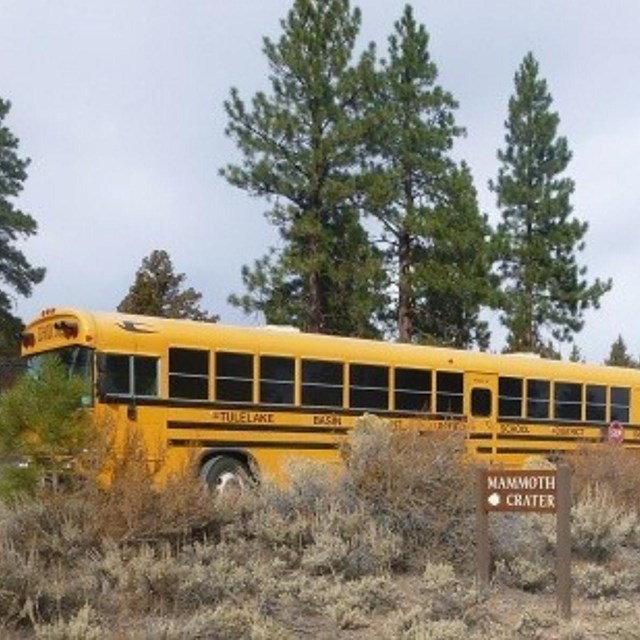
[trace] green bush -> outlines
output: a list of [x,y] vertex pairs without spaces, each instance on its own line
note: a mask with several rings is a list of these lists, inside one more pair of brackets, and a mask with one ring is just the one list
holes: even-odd
[[0,490],[4,495],[13,494],[17,491],[34,491],[36,478],[49,478],[55,487],[60,478],[66,475],[73,459],[92,445],[96,438],[96,432],[90,412],[82,406],[88,392],[84,381],[76,377],[69,377],[65,368],[56,357],[44,357],[38,376],[25,375],[9,390],[0,397],[0,459],[21,459],[27,461],[35,471],[31,473],[3,473],[0,478],[5,484]]

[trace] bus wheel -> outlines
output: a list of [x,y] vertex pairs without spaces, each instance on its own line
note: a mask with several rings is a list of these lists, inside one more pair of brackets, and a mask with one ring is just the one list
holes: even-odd
[[200,474],[202,479],[208,488],[217,492],[222,493],[234,489],[238,489],[242,490],[250,487],[252,483],[251,477],[249,472],[245,465],[239,460],[235,458],[227,456],[217,456],[208,460],[203,466]]

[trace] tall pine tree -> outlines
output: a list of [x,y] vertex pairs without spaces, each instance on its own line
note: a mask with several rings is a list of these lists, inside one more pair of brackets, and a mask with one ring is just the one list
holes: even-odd
[[202,294],[196,291],[192,287],[184,288],[186,277],[184,273],[176,273],[169,255],[165,250],[154,250],[149,256],[144,258],[141,266],[136,273],[135,280],[124,299],[119,304],[117,308],[119,312],[170,318],[214,322],[218,321],[218,316],[207,312],[199,308]]
[[414,302],[416,317],[414,324],[416,336],[423,340],[463,348],[475,346],[485,349],[489,347],[490,333],[486,322],[480,319],[481,310],[493,304],[495,280],[492,274],[491,232],[486,215],[479,213],[476,192],[468,166],[464,163],[453,169],[447,179],[442,202],[432,210],[426,222],[426,233],[420,240],[413,267]]
[[501,164],[496,182],[490,182],[490,188],[497,194],[497,204],[501,212],[501,221],[497,229],[497,242],[502,295],[502,322],[508,331],[507,350],[545,353],[551,348],[552,340],[568,343],[583,326],[583,312],[590,307],[598,307],[601,296],[611,288],[611,281],[596,280],[590,285],[586,279],[586,268],[577,263],[577,254],[584,249],[588,225],[575,218],[570,200],[574,190],[574,181],[564,174],[572,157],[566,138],[558,135],[559,115],[552,110],[552,99],[545,80],[539,77],[539,64],[530,52],[524,59],[515,76],[515,92],[509,102],[504,149],[497,152]]
[[458,106],[452,95],[437,84],[438,71],[429,53],[429,36],[424,26],[416,22],[411,6],[406,6],[389,39],[388,56],[372,81],[373,93],[367,120],[369,127],[364,153],[364,206],[382,225],[387,267],[394,276],[390,318],[400,341],[418,341],[443,342],[462,347],[476,343],[486,347],[488,340],[487,325],[479,320],[480,306],[488,300],[490,289],[487,275],[491,267],[488,242],[490,231],[486,218],[478,210],[476,193],[468,167],[456,165],[451,156],[454,142],[465,131],[455,123],[454,113]]
[[629,352],[626,343],[620,334],[615,342],[611,346],[608,358],[606,359],[604,364],[611,366],[616,366],[634,368],[640,368],[640,362],[633,357]]
[[296,0],[286,19],[281,22],[282,34],[277,43],[265,37],[263,50],[270,66],[271,94],[257,93],[248,108],[234,88],[225,106],[228,119],[227,132],[243,154],[242,164],[226,166],[220,173],[232,184],[254,196],[265,197],[273,205],[267,216],[280,232],[281,246],[242,270],[247,293],[229,299],[246,312],[263,312],[269,322],[285,322],[313,332],[358,335],[375,335],[374,314],[380,303],[383,274],[380,260],[360,222],[354,199],[356,188],[354,173],[357,140],[360,134],[361,69],[372,64],[373,51],[366,52],[356,64],[352,63],[354,44],[360,28],[360,11],[351,10],[349,0]]
[[21,321],[11,313],[13,304],[12,291],[21,296],[31,296],[33,286],[43,280],[45,269],[33,267],[15,243],[37,233],[37,223],[33,217],[17,208],[13,201],[20,194],[27,176],[26,170],[30,161],[19,157],[17,153],[19,141],[3,123],[11,107],[10,102],[0,99],[0,284],[0,351],[11,351],[10,344],[16,341],[11,337],[22,327]]

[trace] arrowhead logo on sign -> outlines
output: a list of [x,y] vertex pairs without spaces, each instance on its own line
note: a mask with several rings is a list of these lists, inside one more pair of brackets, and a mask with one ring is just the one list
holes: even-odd
[[500,495],[497,493],[492,493],[488,498],[488,502],[492,507],[496,507],[500,504],[501,500]]

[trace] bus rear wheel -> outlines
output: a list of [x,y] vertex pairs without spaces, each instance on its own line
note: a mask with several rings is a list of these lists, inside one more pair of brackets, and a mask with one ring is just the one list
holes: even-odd
[[249,488],[252,484],[251,476],[246,466],[239,460],[230,456],[215,456],[207,461],[203,466],[201,470],[201,477],[208,488],[217,493],[222,493],[232,490],[243,490]]

